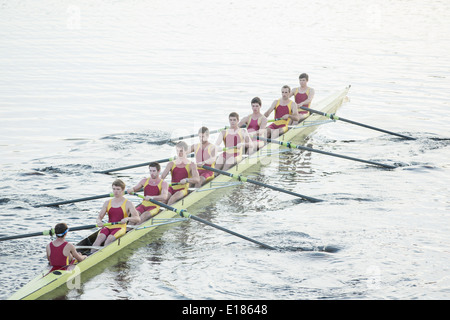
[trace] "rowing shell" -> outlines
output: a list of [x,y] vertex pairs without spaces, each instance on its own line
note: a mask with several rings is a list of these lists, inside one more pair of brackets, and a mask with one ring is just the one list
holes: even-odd
[[[100,249],[81,262],[73,266],[73,270],[59,270],[48,273],[48,268],[7,299],[12,300],[18,300],[22,299],[31,300],[40,298],[66,285],[68,289],[73,288],[76,283],[80,281],[80,275],[98,264],[154,230],[164,224],[182,221],[186,219],[173,219],[178,215],[174,212],[169,210],[163,210],[154,218],[147,221],[128,232],[123,236],[106,247],[93,248]],[[229,176],[220,175],[211,181],[188,195],[173,205],[177,209],[187,209],[212,193],[221,187],[233,185]],[[322,115],[312,114],[296,127],[292,128],[278,139],[295,142],[302,141],[315,130],[321,124],[330,120]],[[268,144],[251,156],[245,158],[239,163],[227,171],[232,174],[239,175],[257,164],[266,163],[261,161],[279,153],[281,146],[277,144]],[[318,103],[314,108],[326,113],[334,113],[340,108],[346,97],[349,87],[332,95]],[[76,246],[81,253],[88,254],[99,230],[95,230],[91,235],[79,242]]]

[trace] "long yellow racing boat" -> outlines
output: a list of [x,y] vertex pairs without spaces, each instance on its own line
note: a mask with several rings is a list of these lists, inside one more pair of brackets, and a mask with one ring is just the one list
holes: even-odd
[[[116,241],[105,247],[96,247],[97,251],[89,255],[92,245],[97,236],[98,229],[86,238],[79,242],[76,246],[79,252],[88,255],[86,259],[73,266],[72,270],[60,270],[49,272],[49,268],[44,270],[32,280],[8,298],[10,300],[17,300],[24,299],[31,300],[48,297],[50,293],[66,285],[69,290],[80,276],[84,272],[95,266],[159,227],[168,223],[179,222],[187,219],[179,216],[177,212],[169,210],[162,210],[157,216],[132,229]],[[225,186],[233,185],[231,181],[233,177],[221,174],[205,185],[191,192],[185,198],[172,205],[178,210],[187,209],[217,190]],[[293,142],[303,141],[309,135],[320,125],[333,120],[321,115],[313,113],[296,127],[292,127],[283,135],[278,140]],[[283,151],[279,144],[269,143],[251,156],[246,157],[236,165],[227,171],[236,176],[258,164],[264,164],[263,158],[268,161],[268,157],[276,156],[278,152]],[[344,102],[350,86],[313,105],[315,109],[329,114],[336,112]]]

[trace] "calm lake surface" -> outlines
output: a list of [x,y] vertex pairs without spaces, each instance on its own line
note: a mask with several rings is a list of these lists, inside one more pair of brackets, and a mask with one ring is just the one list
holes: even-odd
[[[298,74],[305,72],[310,76],[309,85],[316,89],[315,103],[350,84],[349,101],[337,112],[340,116],[418,138],[407,140],[337,121],[320,127],[308,141],[310,147],[399,166],[396,170],[385,170],[364,164],[313,153],[296,151],[282,155],[279,160],[246,173],[263,182],[326,200],[320,203],[297,202],[290,196],[254,186],[243,185],[220,193],[212,202],[193,208],[191,213],[280,249],[274,253],[222,232],[191,221],[163,230],[82,276],[81,287],[48,298],[71,299],[450,299],[450,128],[449,123],[450,53],[450,3],[445,1],[308,1],[290,2],[245,0],[237,1],[30,1],[0,1],[0,219],[2,236],[47,230],[62,220],[70,225],[94,224],[104,199],[50,208],[33,208],[38,204],[108,193],[116,176],[132,186],[148,174],[145,167],[102,176],[95,171],[174,156],[174,146],[147,143],[162,138],[195,133],[202,124],[214,129],[226,125],[229,112],[236,111],[243,117],[251,112],[250,99],[260,96],[264,112],[280,94],[281,85],[298,86]],[[37,237],[0,243],[0,299],[5,299],[30,280],[46,265],[45,250],[49,237]],[[90,231],[71,232],[67,240],[77,242]]]

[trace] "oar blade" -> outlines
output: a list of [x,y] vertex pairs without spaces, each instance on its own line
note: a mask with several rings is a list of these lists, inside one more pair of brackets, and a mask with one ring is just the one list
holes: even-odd
[[194,220],[202,223],[215,228],[233,235],[238,237],[256,244],[264,248],[272,250],[277,250],[276,248],[260,242],[251,238],[247,237],[228,229],[222,227],[193,215],[190,215],[190,218]]

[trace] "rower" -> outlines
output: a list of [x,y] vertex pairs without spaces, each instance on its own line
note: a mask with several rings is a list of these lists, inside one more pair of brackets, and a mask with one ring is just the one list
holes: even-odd
[[255,139],[256,136],[265,136],[267,123],[267,118],[260,112],[262,104],[260,97],[254,97],[251,101],[251,105],[253,113],[245,117],[239,122],[238,127],[243,127],[244,125],[248,132],[251,139],[246,146],[247,148],[247,153],[249,154],[255,151],[264,146],[264,141]]
[[288,85],[284,85],[281,90],[282,97],[279,99],[274,101],[269,109],[264,114],[267,118],[275,109],[275,119],[281,119],[274,122],[266,128],[270,129],[267,133],[268,137],[276,138],[280,135],[286,132],[291,121],[299,121],[299,116],[297,107],[296,103],[289,99],[291,91],[290,87]]
[[[99,246],[103,244],[106,246],[122,236],[126,233],[126,223],[131,222],[134,224],[139,224],[140,220],[139,215],[132,203],[124,197],[125,184],[122,180],[118,179],[112,183],[112,189],[114,197],[112,199],[105,201],[96,221],[97,225],[102,228],[98,234],[93,246]],[[107,213],[108,215],[109,222],[120,222],[120,224],[103,227],[103,224],[102,220]],[[95,251],[95,248],[90,251]]]
[[[293,89],[290,94],[290,97],[295,96],[295,101],[298,107],[299,117],[300,115],[298,123],[302,121],[311,114],[307,111],[300,109],[300,107],[304,107],[309,108],[314,97],[315,92],[314,89],[308,86],[309,76],[305,73],[301,73],[299,79],[300,87]],[[293,124],[298,124],[294,122]]]
[[76,249],[74,245],[64,240],[65,239],[69,230],[67,224],[63,223],[59,223],[54,227],[56,239],[48,244],[46,248],[47,258],[52,268],[50,272],[57,270],[64,270],[77,262],[80,262],[86,258],[86,256],[79,253]]
[[169,162],[161,176],[163,180],[167,176],[170,171],[171,175],[171,180],[172,184],[168,190],[168,199],[167,204],[171,205],[184,197],[188,194],[189,183],[197,184],[200,180],[199,175],[196,164],[187,159],[187,153],[188,147],[185,141],[181,141],[176,144],[176,148],[177,158],[173,161]]
[[195,185],[196,189],[200,187],[214,178],[214,172],[201,168],[204,165],[214,168],[215,167],[216,153],[216,146],[209,142],[210,133],[208,128],[203,126],[198,130],[199,143],[191,145],[189,149],[190,153],[194,152],[198,171],[199,175],[199,181]]
[[159,213],[161,207],[152,203],[151,200],[157,200],[155,201],[166,202],[168,195],[168,183],[161,178],[160,177],[160,173],[161,167],[159,163],[155,162],[151,162],[148,167],[149,169],[150,177],[142,179],[137,185],[127,190],[127,194],[133,194],[139,190],[143,189],[145,198],[140,205],[135,208],[140,215],[140,223],[141,223],[153,217]]
[[218,156],[216,163],[216,169],[227,171],[231,167],[238,162],[242,160],[242,156],[244,147],[246,142],[251,141],[247,131],[245,128],[239,128],[238,124],[239,122],[239,115],[235,112],[229,113],[229,120],[230,128],[225,130],[221,132],[217,139],[216,144],[218,147],[223,142],[226,149],[223,153]]

